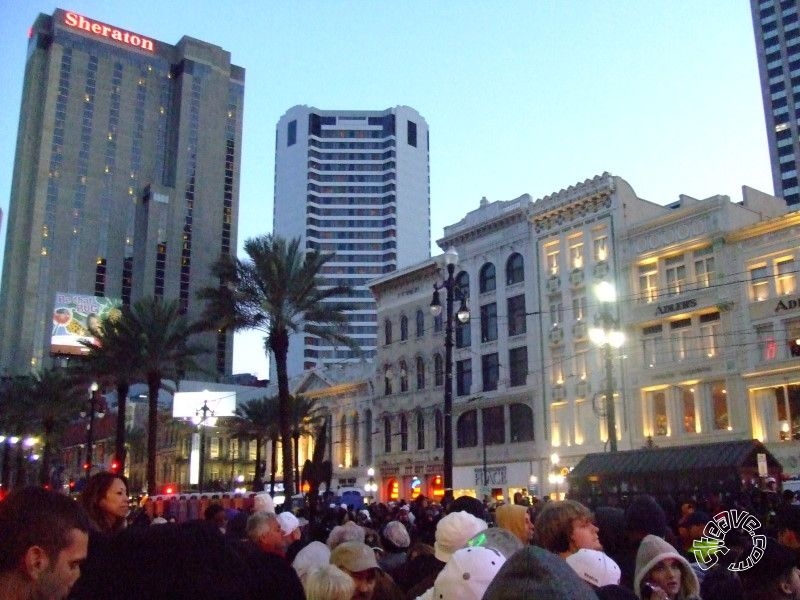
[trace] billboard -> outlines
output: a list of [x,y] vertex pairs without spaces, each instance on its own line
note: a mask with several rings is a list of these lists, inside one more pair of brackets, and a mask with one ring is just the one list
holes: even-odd
[[69,293],[57,292],[55,297],[54,308],[52,316],[51,354],[84,355],[90,350],[80,343],[81,340],[96,342],[95,338],[90,334],[89,324],[99,324],[99,320],[113,311],[118,311],[122,300],[109,298]]

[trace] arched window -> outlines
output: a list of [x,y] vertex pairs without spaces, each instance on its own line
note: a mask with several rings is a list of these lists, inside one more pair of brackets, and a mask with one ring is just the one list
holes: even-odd
[[486,263],[481,267],[479,275],[479,289],[480,293],[494,291],[496,288],[496,277],[495,266],[491,263]]
[[401,360],[399,364],[400,374],[400,392],[408,392],[408,372],[407,365],[405,360]]
[[416,314],[416,337],[422,337],[424,334],[424,313],[421,309],[417,309]]
[[436,450],[443,447],[443,441],[444,437],[443,432],[444,427],[443,424],[443,414],[441,410],[437,409],[434,416],[435,439],[434,441]]
[[408,318],[406,315],[402,315],[400,321],[400,341],[404,341],[408,339]]
[[421,390],[425,388],[425,365],[424,361],[420,355],[416,359],[416,369],[417,389]]
[[443,363],[443,359],[440,353],[436,353],[434,356],[434,385],[437,387],[442,386],[444,382]]
[[524,281],[524,264],[523,257],[518,253],[513,253],[508,259],[506,266],[506,284],[510,285]]
[[518,403],[514,403],[509,406],[510,434],[510,442],[517,442],[534,441],[534,436],[533,411],[527,404]]
[[384,388],[385,386],[384,394],[388,395],[392,394],[392,374],[391,369],[389,365],[384,365]]
[[407,418],[405,414],[400,414],[400,429],[401,447],[401,451],[408,451],[408,425]]
[[424,416],[422,411],[418,411],[416,414],[417,440],[417,450],[425,450],[425,423]]
[[386,319],[384,323],[385,344],[392,344],[392,324],[390,320]]
[[464,413],[458,418],[456,428],[457,447],[462,448],[473,447],[477,446],[477,410],[471,410]]
[[455,282],[459,292],[463,298],[468,298],[470,294],[470,287],[469,276],[467,272],[461,271],[455,278]]
[[356,468],[360,463],[360,452],[359,419],[357,413],[352,413],[351,418],[351,465]]
[[392,432],[391,421],[390,417],[386,416],[383,421],[384,425],[384,453],[391,453],[392,451],[391,445],[392,437]]

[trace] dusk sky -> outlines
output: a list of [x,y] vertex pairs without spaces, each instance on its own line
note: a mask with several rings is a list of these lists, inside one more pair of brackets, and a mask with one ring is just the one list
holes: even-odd
[[[512,199],[528,192],[535,200],[606,171],[626,179],[640,197],[659,204],[675,201],[681,193],[701,199],[721,193],[740,201],[742,184],[773,193],[749,3],[745,0],[548,0],[508,1],[492,3],[462,0],[384,2],[343,0],[138,2],[73,0],[61,5],[35,0],[0,2],[0,76],[4,89],[0,125],[0,206],[5,214],[0,234],[0,257],[4,245],[28,32],[37,15],[62,8],[174,45],[185,34],[223,47],[246,72],[240,200],[239,243],[272,230],[275,126],[282,113],[298,103],[325,109],[383,110],[403,103],[422,113],[430,129],[432,252],[444,226],[458,221],[485,196],[490,201]],[[268,364],[259,336],[240,336],[235,344],[234,371],[266,376]]]

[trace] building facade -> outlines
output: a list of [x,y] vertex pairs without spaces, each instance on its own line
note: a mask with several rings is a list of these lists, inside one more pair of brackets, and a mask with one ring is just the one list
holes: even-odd
[[[244,87],[244,69],[231,63],[230,53],[217,46],[185,36],[174,46],[58,8],[52,16],[40,15],[32,26],[21,107],[0,298],[0,368],[4,374],[19,374],[48,364],[56,293],[80,294],[121,300],[125,304],[153,295],[180,302],[184,313],[193,321],[204,308],[196,299],[197,289],[217,284],[210,274],[211,263],[236,249]],[[232,336],[205,334],[204,344],[213,350],[202,366],[219,374],[230,374],[232,362]]]
[[330,300],[347,303],[347,333],[362,348],[360,357],[347,347],[337,347],[313,336],[293,336],[289,346],[288,373],[293,376],[307,369],[339,362],[374,358],[376,346],[376,306],[367,285],[371,279],[430,257],[430,219],[428,129],[425,120],[412,108],[401,106],[382,111],[330,111],[297,105],[284,114],[277,124],[273,229],[275,234],[287,238],[299,237],[303,248],[336,254],[323,269],[323,285],[347,285],[353,289],[349,295]]
[[800,160],[800,4],[797,0],[750,0],[759,70],[760,81],[775,195],[783,197],[788,205],[797,205],[800,201],[800,188],[798,184],[798,167]]

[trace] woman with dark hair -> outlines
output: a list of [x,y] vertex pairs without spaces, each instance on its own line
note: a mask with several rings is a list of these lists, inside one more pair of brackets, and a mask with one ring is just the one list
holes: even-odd
[[90,519],[95,530],[109,535],[124,528],[129,510],[129,501],[127,493],[127,485],[124,477],[108,472],[99,472],[88,479],[81,493],[80,502]]
[[126,526],[126,519],[129,509],[126,480],[121,476],[108,472],[98,472],[87,479],[80,496],[79,502],[90,521],[89,541],[87,558],[81,569],[82,573],[72,591],[70,598],[84,600],[112,597],[107,593],[111,581],[105,576],[110,569],[109,554],[112,541]]

